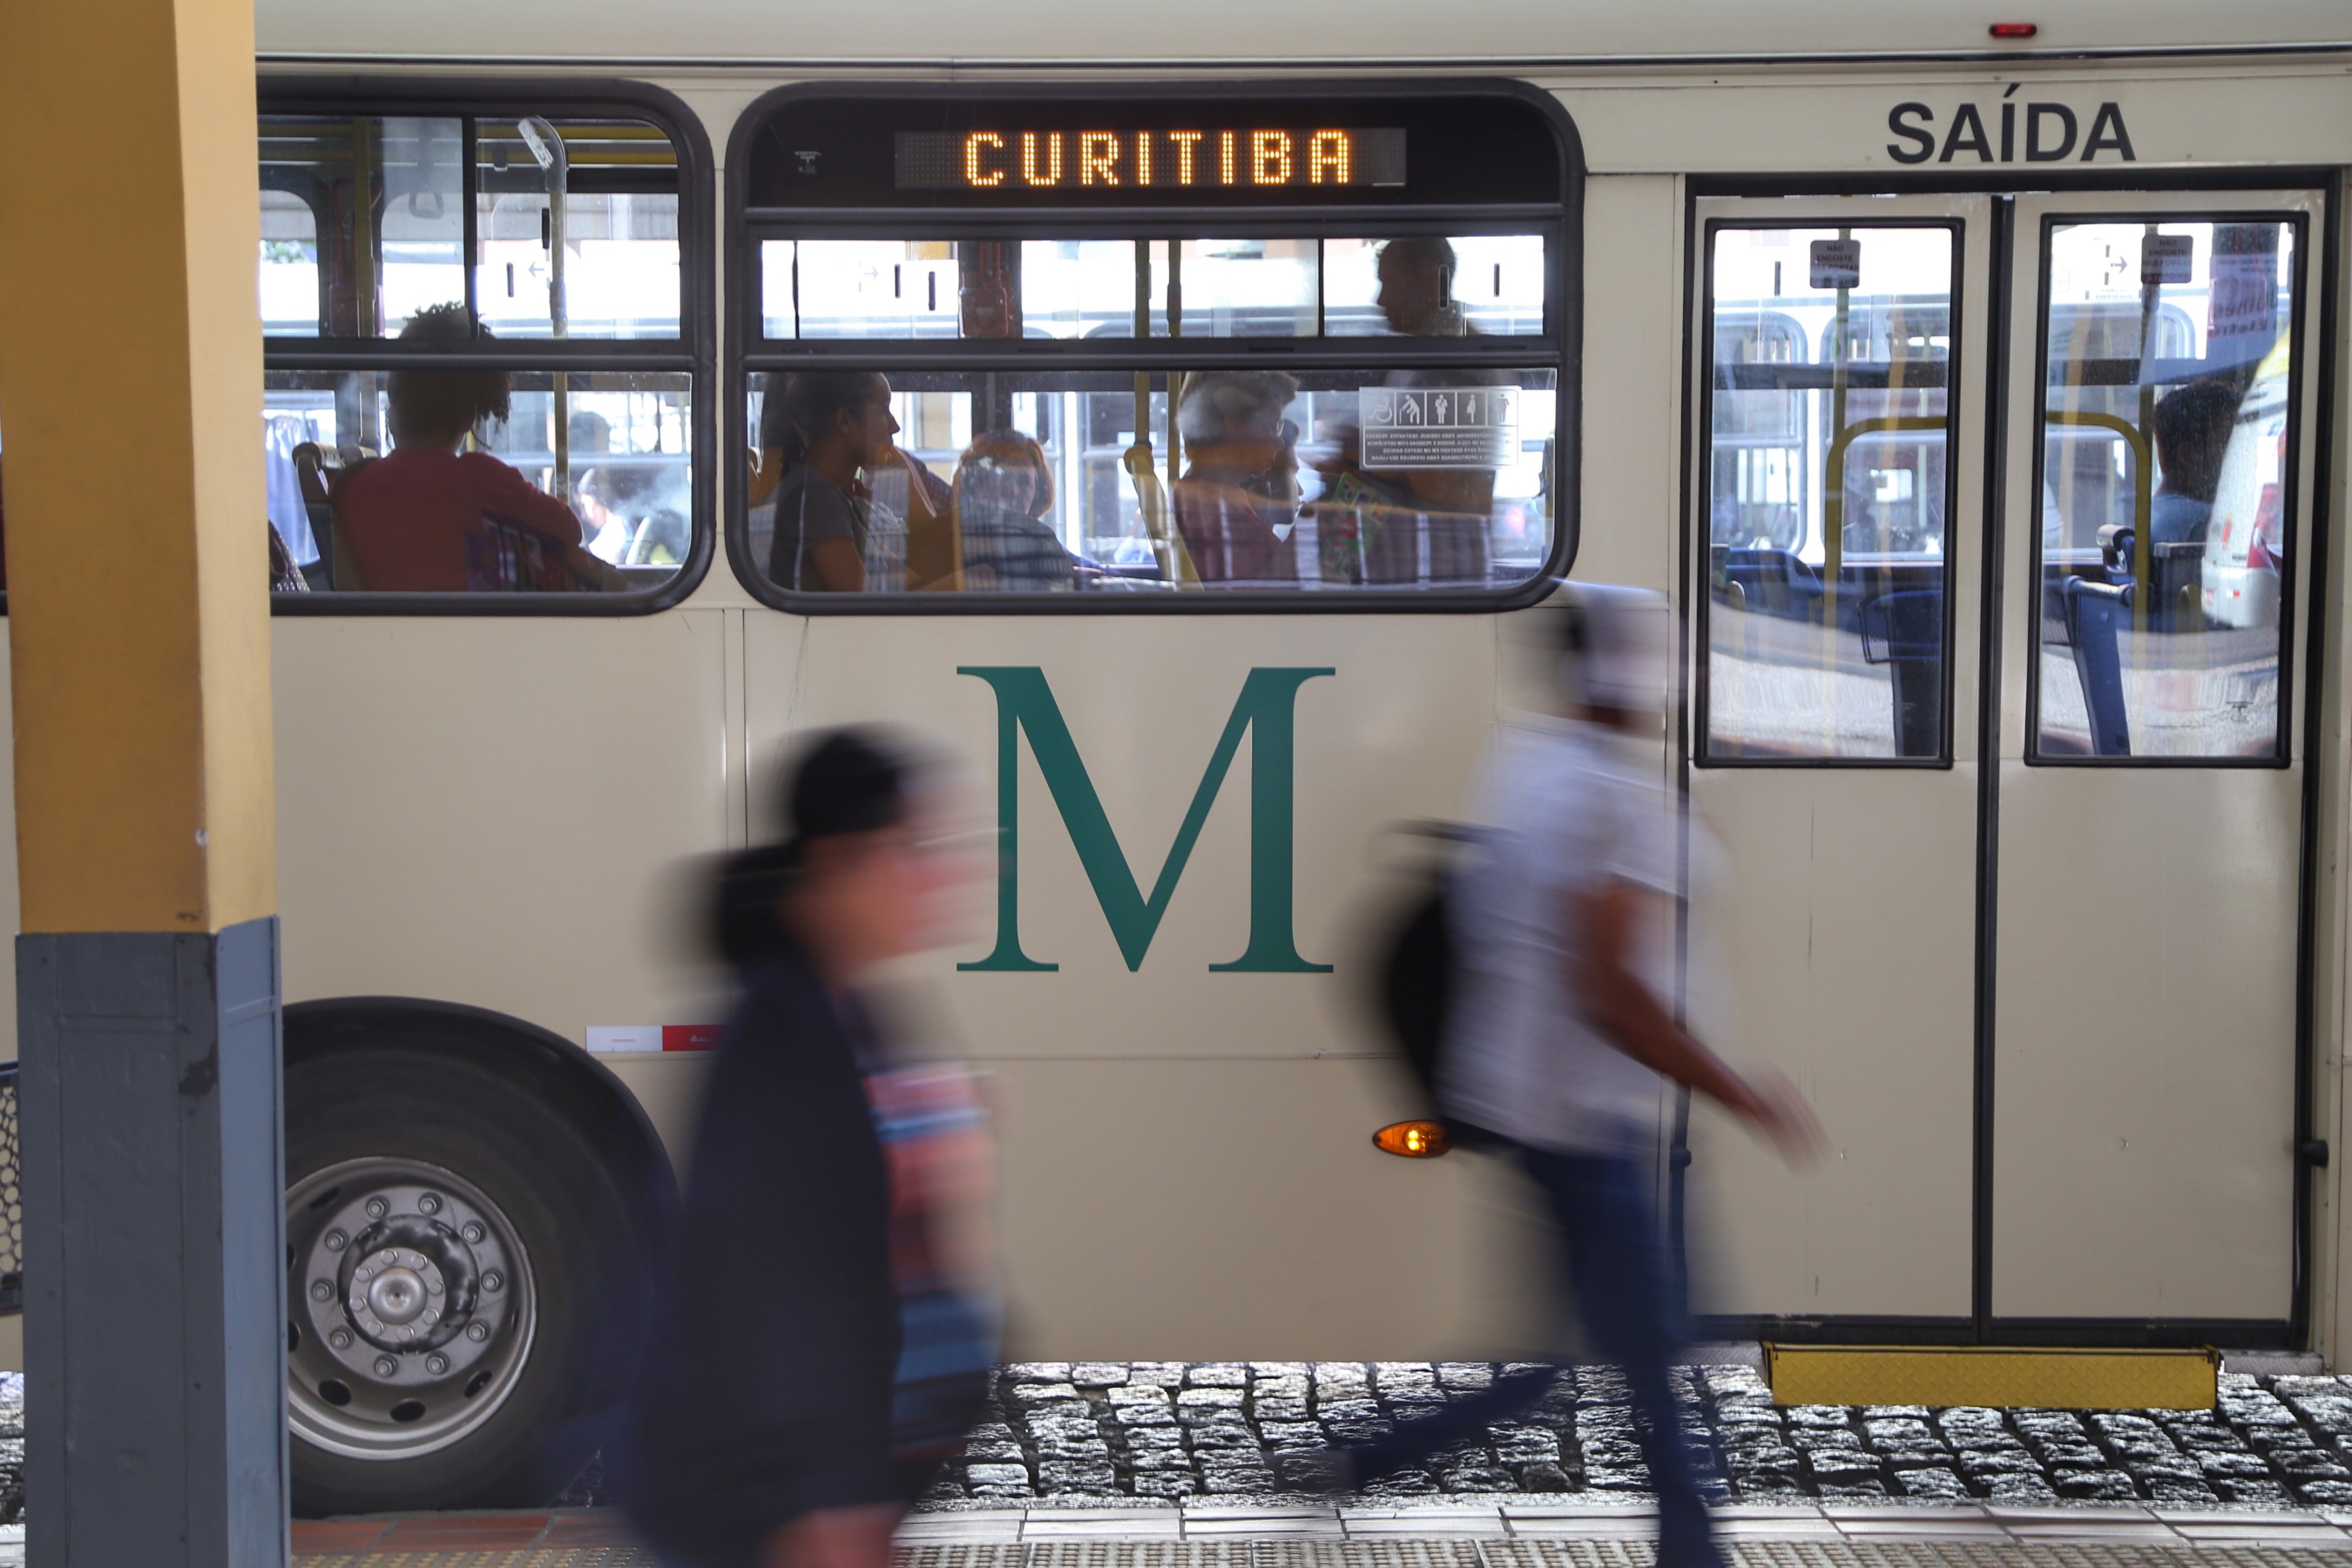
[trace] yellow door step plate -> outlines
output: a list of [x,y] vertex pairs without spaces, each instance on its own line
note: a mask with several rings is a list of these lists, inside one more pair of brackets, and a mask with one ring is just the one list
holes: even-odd
[[2179,1350],[1783,1345],[1765,1343],[1767,1380],[1779,1405],[1906,1405],[2095,1409],[2132,1408],[2210,1409],[2217,1403],[2220,1354],[2210,1348]]

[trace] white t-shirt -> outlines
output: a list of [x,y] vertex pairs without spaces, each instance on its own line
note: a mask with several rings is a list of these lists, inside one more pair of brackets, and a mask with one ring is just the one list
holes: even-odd
[[[1439,1074],[1441,1103],[1449,1114],[1531,1146],[1578,1153],[1624,1152],[1655,1144],[1664,1080],[1599,1034],[1571,986],[1577,936],[1568,926],[1568,895],[1616,879],[1670,896],[1675,891],[1675,816],[1647,759],[1620,735],[1590,723],[1556,721],[1506,731],[1481,785],[1476,817],[1487,836],[1454,873],[1449,906],[1459,967]],[[1644,900],[1645,919],[1631,959],[1635,972],[1662,1000],[1673,996],[1674,945],[1670,901]]]

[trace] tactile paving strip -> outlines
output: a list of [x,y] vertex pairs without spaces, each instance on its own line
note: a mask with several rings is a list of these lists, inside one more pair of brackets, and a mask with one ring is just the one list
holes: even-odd
[[298,1568],[663,1568],[652,1552],[637,1546],[593,1546],[443,1551],[396,1549],[393,1551],[297,1554],[292,1560]]
[[[1652,1568],[1654,1550],[1649,1542],[1615,1540],[1526,1540],[1435,1541],[1407,1539],[1374,1542],[1225,1541],[923,1544],[899,1549],[893,1568]],[[1738,1568],[2348,1568],[2352,1554],[2341,1551],[2240,1545],[2204,1547],[2089,1542],[2013,1543],[1929,1541],[1743,1541],[1727,1543]],[[642,1547],[604,1545],[457,1551],[404,1550],[300,1554],[296,1568],[662,1568],[657,1559]]]

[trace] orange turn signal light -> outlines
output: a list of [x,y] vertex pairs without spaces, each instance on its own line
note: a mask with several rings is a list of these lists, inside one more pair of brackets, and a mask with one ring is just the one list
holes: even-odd
[[1383,1126],[1373,1134],[1372,1142],[1382,1152],[1406,1158],[1433,1158],[1447,1153],[1451,1142],[1443,1123],[1433,1120],[1412,1120]]

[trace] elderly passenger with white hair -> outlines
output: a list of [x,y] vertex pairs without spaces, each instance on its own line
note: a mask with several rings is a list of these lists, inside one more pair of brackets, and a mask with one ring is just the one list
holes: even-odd
[[1300,502],[1296,425],[1285,414],[1299,391],[1297,378],[1278,371],[1211,372],[1192,377],[1182,394],[1177,417],[1189,464],[1173,489],[1177,524],[1202,583],[1234,585],[1296,584],[1299,574],[1294,533]]

